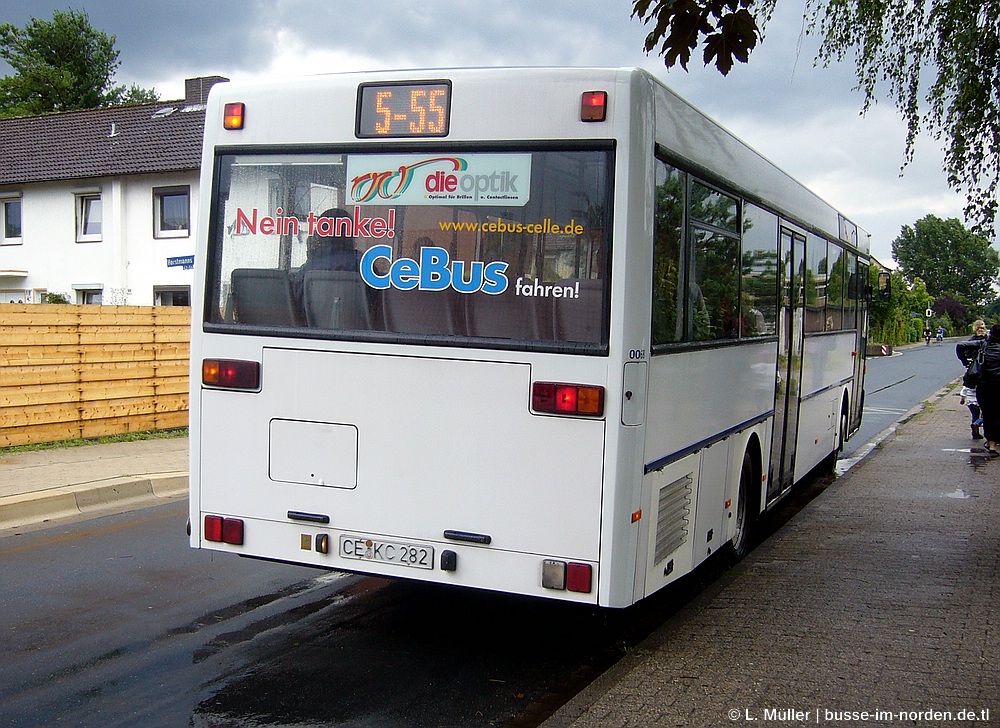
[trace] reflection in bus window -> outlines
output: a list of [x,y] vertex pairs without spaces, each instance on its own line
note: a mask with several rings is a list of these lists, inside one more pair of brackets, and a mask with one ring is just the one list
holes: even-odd
[[[682,172],[657,159],[653,263],[652,342],[654,346],[672,343],[731,340],[743,335],[764,335],[769,315],[773,330],[773,301],[761,301],[764,310],[751,311],[752,302],[741,294],[739,200],[688,177]],[[747,317],[753,315],[753,334],[748,333]],[[776,238],[772,236],[771,249],[776,249]]]
[[739,205],[736,199],[693,180],[691,187],[691,203],[690,215],[692,219],[734,234],[739,234]]
[[843,329],[856,329],[858,325],[857,318],[860,298],[864,295],[865,287],[867,283],[867,275],[859,275],[858,266],[858,258],[855,253],[845,251],[842,255],[845,264],[844,277],[846,283],[844,301]]
[[778,220],[776,215],[750,204],[746,204],[744,213],[742,247],[741,296],[743,329],[740,335],[747,337],[770,336],[775,334],[777,295],[777,242]]
[[738,273],[739,249],[739,237],[697,228],[692,231],[693,253],[690,267],[688,324],[691,340],[702,341],[736,338],[738,331],[739,278]]
[[807,240],[805,278],[804,282],[805,290],[805,332],[819,332],[830,330],[831,324],[827,320],[826,301],[829,281],[827,251],[827,242],[823,239],[810,234]]
[[840,246],[830,242],[829,247],[829,265],[826,308],[826,331],[834,331],[844,329],[844,298],[846,291],[846,280],[845,275],[846,253]]
[[682,289],[680,285],[680,271],[683,265],[684,176],[677,170],[657,159],[656,170],[653,271],[652,341],[653,345],[684,341],[682,319],[677,316]]

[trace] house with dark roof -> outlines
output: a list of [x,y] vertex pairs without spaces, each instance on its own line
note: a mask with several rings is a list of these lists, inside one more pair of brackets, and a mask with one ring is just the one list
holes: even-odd
[[225,78],[207,77],[186,80],[185,99],[0,120],[0,302],[40,303],[46,294],[64,294],[73,303],[148,305],[189,305],[194,247],[192,232],[195,217],[206,103],[209,87]]

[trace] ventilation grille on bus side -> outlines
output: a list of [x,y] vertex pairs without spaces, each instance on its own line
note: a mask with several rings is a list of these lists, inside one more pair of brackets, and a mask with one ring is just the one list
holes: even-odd
[[656,540],[653,565],[658,564],[683,544],[687,537],[690,512],[692,478],[692,474],[687,474],[660,489],[658,497],[657,523]]

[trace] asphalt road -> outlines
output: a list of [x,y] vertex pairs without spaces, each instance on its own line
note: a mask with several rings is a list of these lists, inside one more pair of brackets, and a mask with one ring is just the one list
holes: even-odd
[[558,705],[620,657],[624,647],[655,627],[670,596],[624,614],[510,596],[384,580],[234,558],[187,548],[185,502],[181,502],[0,539],[0,566],[5,580],[0,596],[0,724],[4,726],[260,726],[470,726],[535,724],[539,721],[517,716],[547,715],[553,694]]
[[891,357],[872,357],[867,360],[867,372],[865,382],[865,402],[861,428],[846,444],[841,458],[849,463],[853,457],[863,453],[865,446],[917,404],[926,400],[963,373],[963,369],[955,353],[955,345],[962,339],[950,339],[939,345],[933,342],[928,346],[921,344],[900,349]]

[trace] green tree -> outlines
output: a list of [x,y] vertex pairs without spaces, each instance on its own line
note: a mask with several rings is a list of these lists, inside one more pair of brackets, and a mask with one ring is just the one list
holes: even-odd
[[[948,320],[953,323],[954,329],[959,332],[964,332],[971,323],[972,319],[969,315],[968,307],[964,305],[949,294],[935,299],[932,309],[937,317],[947,317]],[[948,332],[951,333],[950,327]]]
[[960,302],[974,306],[983,306],[994,298],[993,286],[1000,272],[1000,256],[987,239],[970,231],[957,218],[943,220],[933,215],[927,215],[913,225],[904,226],[892,246],[893,257],[908,280],[913,280],[918,277],[925,281],[929,292],[935,296],[951,295]]
[[143,103],[159,100],[155,90],[113,85],[114,74],[119,66],[119,51],[115,49],[116,38],[93,28],[85,11],[56,11],[51,21],[32,19],[23,29],[8,23],[0,24],[0,56],[14,69],[14,74],[0,79],[0,116],[18,116],[93,108],[130,103]]
[[[886,302],[873,297],[869,311],[870,329],[869,338],[872,343],[899,345],[919,341],[925,324],[924,313],[933,304],[933,299],[928,293],[923,281],[917,277],[909,286],[899,271],[890,271],[890,297]],[[870,271],[872,289],[877,288],[878,266],[872,266]],[[936,319],[932,325],[937,326]]]
[[986,307],[985,313],[982,317],[987,323],[988,326],[992,322],[1000,321],[1000,298],[996,298],[990,305]]
[[[966,217],[978,232],[993,231],[997,213],[997,195],[1000,184],[1000,23],[1000,0],[878,0],[806,0],[804,31],[821,39],[817,60],[824,65],[853,57],[865,112],[882,92],[891,98],[907,124],[903,166],[911,161],[917,136],[923,130],[944,141],[944,168],[949,185],[967,196]],[[685,69],[693,51],[702,44],[704,62],[727,74],[735,61],[747,62],[778,0],[633,0],[633,16],[653,26],[645,41],[645,49],[662,55],[667,68],[679,63]]]

